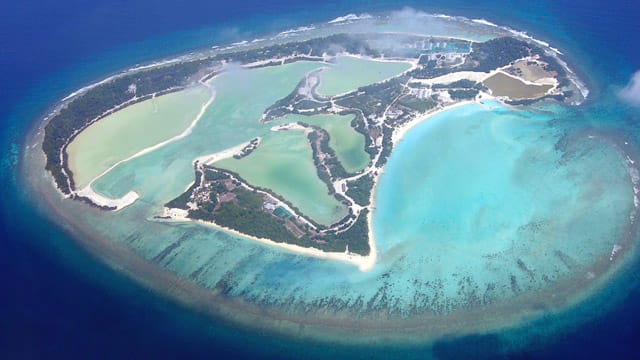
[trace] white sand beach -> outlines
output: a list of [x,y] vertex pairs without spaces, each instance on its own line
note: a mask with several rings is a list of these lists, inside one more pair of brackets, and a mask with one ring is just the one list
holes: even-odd
[[406,123],[401,126],[396,128],[393,133],[392,140],[394,147],[397,145],[408,132],[410,130],[421,122],[425,121],[434,116],[449,110],[455,108],[477,102],[474,100],[468,100],[454,103],[441,108],[434,111],[418,117]]
[[[300,255],[313,257],[317,258],[347,262],[357,266],[361,271],[366,272],[371,270],[375,263],[376,256],[375,245],[371,248],[370,255],[366,256],[344,252],[345,253],[333,252],[327,252],[314,248],[308,248],[290,244],[276,242],[269,239],[256,237],[242,233],[236,230],[218,225],[214,223],[198,220],[194,220],[187,218],[187,212],[183,210],[166,208],[163,208],[162,217],[170,217],[172,221],[188,222],[193,221],[228,233],[238,237],[255,241],[265,245],[275,247],[296,253]],[[372,245],[372,234],[370,230],[370,245]]]

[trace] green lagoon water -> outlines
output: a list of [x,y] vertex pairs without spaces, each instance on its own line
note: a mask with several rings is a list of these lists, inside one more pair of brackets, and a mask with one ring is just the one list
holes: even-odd
[[336,222],[346,215],[346,208],[337,200],[328,194],[327,186],[318,178],[312,156],[312,151],[308,140],[303,131],[286,131],[282,132],[272,132],[264,137],[257,149],[248,156],[241,159],[229,158],[215,163],[212,165],[236,172],[251,184],[271,189],[300,208],[302,213],[323,224],[330,224]]
[[320,84],[317,89],[318,93],[324,95],[336,95],[351,91],[363,86],[378,82],[395,76],[409,69],[411,65],[405,62],[381,61],[373,61],[352,57],[344,56],[336,58],[336,64],[321,72],[320,75]]
[[[270,129],[275,124],[297,120],[310,121],[326,128],[335,138],[333,142],[337,154],[347,170],[356,171],[365,167],[369,160],[364,150],[364,138],[350,127],[350,120],[345,117],[333,116],[294,117],[263,125],[258,121],[266,108],[290,93],[307,72],[320,68],[324,64],[309,62],[298,62],[282,66],[248,70],[236,69],[214,78],[209,82],[216,90],[216,97],[190,135],[151,153],[120,165],[96,181],[93,186],[96,191],[110,197],[119,197],[134,189],[144,200],[159,204],[163,204],[181,193],[193,180],[192,162],[196,157],[217,152],[229,148],[258,136],[271,137]],[[282,179],[293,180],[281,175],[255,171],[246,176],[258,186],[274,186],[274,191],[292,196],[291,201],[304,212],[320,222],[339,220],[346,212],[343,207],[334,199],[328,196],[326,188],[315,176],[310,149],[282,162],[284,168],[295,169],[293,161],[301,160],[309,166],[292,171],[288,169],[288,174],[302,174],[294,177],[294,184],[288,184]],[[96,172],[104,166],[96,166],[92,161],[102,164],[109,164],[104,160],[97,161],[100,155],[113,161],[113,155],[94,151],[82,159],[85,167]],[[300,133],[300,139],[289,144],[285,141],[278,145],[280,154],[285,156],[287,151],[296,152],[305,136]],[[125,149],[140,148],[144,146],[127,145]],[[398,64],[378,63],[393,67]],[[106,126],[113,130],[121,127],[115,126]],[[373,61],[359,60],[373,65]],[[86,139],[97,138],[89,134]],[[375,81],[375,75],[368,80]],[[305,193],[304,186],[310,186]],[[150,139],[140,137],[140,141]]]
[[216,88],[216,98],[188,137],[173,142],[158,150],[123,164],[99,179],[94,185],[95,190],[109,196],[119,197],[131,190],[137,190],[141,195],[142,199],[160,205],[183,192],[194,178],[192,163],[195,158],[227,149],[249,140],[254,137],[267,135],[272,124],[260,125],[259,120],[264,110],[274,102],[290,93],[307,72],[319,68],[319,64],[304,62],[299,62],[279,67],[270,67],[252,70],[233,70],[212,79],[209,83]]
[[197,86],[186,90],[161,96],[138,103],[116,112],[102,119],[80,133],[68,146],[69,165],[74,175],[75,182],[79,189],[84,187],[94,178],[118,162],[131,156],[143,149],[161,142],[179,134],[187,128],[210,97],[210,91],[205,86]]
[[329,133],[330,139],[329,143],[332,149],[334,149],[338,158],[345,169],[349,172],[356,172],[364,169],[370,161],[369,155],[364,151],[365,145],[365,137],[350,126],[354,116],[326,115],[305,116],[299,115],[289,115],[283,119],[287,122],[294,122],[301,121],[321,127]]

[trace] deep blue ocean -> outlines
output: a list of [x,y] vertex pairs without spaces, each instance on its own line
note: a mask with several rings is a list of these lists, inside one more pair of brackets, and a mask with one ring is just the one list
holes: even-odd
[[[340,347],[262,336],[215,322],[153,294],[84,252],[61,229],[47,220],[26,202],[15,178],[24,134],[47,110],[49,106],[75,89],[130,65],[219,43],[232,42],[311,23],[328,20],[348,13],[374,12],[411,6],[428,12],[482,18],[528,32],[562,50],[590,85],[595,98],[625,85],[634,72],[640,70],[640,0],[584,1],[552,0],[530,1],[477,1],[445,0],[403,2],[385,1],[242,1],[226,2],[197,0],[176,2],[143,0],[136,1],[24,0],[0,2],[0,138],[1,152],[0,189],[2,196],[0,218],[0,358],[244,358],[355,357],[369,358],[366,349]],[[588,318],[581,326],[565,331],[555,338],[532,342],[514,352],[505,352],[499,338],[491,335],[473,336],[435,345],[435,353],[444,358],[506,357],[511,358],[640,358],[640,285],[622,296],[611,310]],[[397,349],[387,349],[389,357],[420,357],[421,348]],[[630,132],[638,131],[639,116],[628,119]]]

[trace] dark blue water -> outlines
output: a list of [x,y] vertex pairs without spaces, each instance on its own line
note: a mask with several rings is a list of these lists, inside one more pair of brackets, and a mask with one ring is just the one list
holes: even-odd
[[[640,32],[640,4],[637,0],[589,1],[488,1],[484,2],[455,0],[426,2],[356,1],[327,1],[320,5],[311,1],[236,1],[229,3],[197,0],[165,4],[161,1],[79,1],[26,0],[0,3],[0,143],[2,147],[0,230],[0,358],[52,358],[63,357],[122,358],[127,357],[160,358],[240,358],[323,357],[370,356],[366,349],[321,345],[257,335],[208,319],[153,294],[97,261],[75,246],[62,229],[50,223],[28,203],[36,201],[17,189],[15,176],[24,133],[52,103],[78,87],[124,67],[216,43],[234,41],[355,12],[395,9],[408,5],[428,11],[482,18],[526,31],[564,50],[595,90],[594,103],[625,83],[634,71],[640,70],[640,50],[636,35]],[[433,353],[444,358],[476,357],[579,358],[631,358],[640,356],[640,287],[633,275],[638,266],[634,263],[627,276],[632,289],[617,294],[615,288],[607,289],[596,301],[614,303],[600,311],[577,309],[563,317],[582,317],[581,326],[558,332],[552,337],[521,336],[541,327],[558,325],[559,319],[543,319],[537,324],[502,334],[467,337],[434,344]],[[391,349],[376,350],[377,356],[420,358],[428,349]],[[631,138],[638,138],[638,111],[631,110],[625,120]],[[514,338],[529,338],[526,344],[509,343]]]

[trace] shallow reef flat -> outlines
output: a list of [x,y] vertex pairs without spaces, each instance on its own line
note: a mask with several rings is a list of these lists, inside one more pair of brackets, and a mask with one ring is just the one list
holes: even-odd
[[[444,312],[499,301],[542,290],[554,283],[573,277],[592,280],[603,273],[612,261],[611,253],[624,242],[635,208],[625,155],[607,140],[585,136],[573,139],[561,148],[557,145],[563,135],[546,126],[554,116],[564,116],[561,112],[553,114],[513,112],[499,106],[489,110],[473,104],[440,115],[419,126],[400,143],[390,160],[378,188],[374,223],[379,249],[387,249],[396,266],[391,277],[400,282],[390,284],[390,291],[397,297],[405,291],[399,284],[418,281],[424,289],[424,296]],[[410,176],[398,176],[400,172]]]

